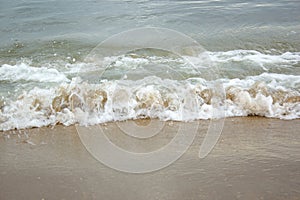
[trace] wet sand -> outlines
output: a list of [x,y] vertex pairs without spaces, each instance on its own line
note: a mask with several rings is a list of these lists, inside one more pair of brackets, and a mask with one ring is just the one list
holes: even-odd
[[[300,199],[300,120],[294,120],[288,121],[255,117],[246,117],[242,118],[226,118],[222,134],[217,144],[207,157],[199,159],[198,152],[210,121],[200,121],[199,131],[192,145],[182,157],[168,167],[154,172],[143,174],[131,174],[117,171],[104,165],[91,156],[81,142],[74,126],[67,127],[59,126],[21,131],[0,132],[0,199],[129,199],[227,199]],[[118,134],[115,122],[105,125],[106,130],[113,130],[108,137],[120,146],[137,152],[150,151],[165,144],[174,136],[172,131],[166,131],[149,141],[142,140],[129,142],[125,137]],[[179,126],[179,122],[167,122],[167,126],[174,127]]]

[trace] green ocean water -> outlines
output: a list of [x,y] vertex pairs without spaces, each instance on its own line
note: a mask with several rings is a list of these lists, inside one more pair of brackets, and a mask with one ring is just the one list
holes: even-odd
[[22,0],[24,1],[14,0],[10,1],[0,0],[0,63],[12,62],[25,57],[38,62],[57,60],[56,54],[60,59],[72,58],[81,59],[94,47],[100,42],[114,34],[134,28],[149,26],[168,28],[181,32],[195,39],[209,51],[222,51],[238,49],[247,49],[263,51],[273,50],[283,52],[289,51],[296,52],[300,49],[299,33],[300,29],[300,2],[296,0],[282,0],[252,1],[230,0],[226,1],[218,0],[205,0],[191,1],[175,0],[149,1],[145,0],[129,1],[106,0],[102,1],[82,1],[72,0],[60,1],[56,0],[46,1]]

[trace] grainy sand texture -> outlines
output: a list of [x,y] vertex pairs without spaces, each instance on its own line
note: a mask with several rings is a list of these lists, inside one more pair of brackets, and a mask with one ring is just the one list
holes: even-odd
[[[93,157],[82,144],[74,126],[67,127],[59,126],[16,131],[0,132],[0,199],[137,199],[176,199],[180,200],[189,199],[300,199],[300,120],[289,121],[256,117],[244,117],[242,118],[227,118],[219,141],[209,155],[203,159],[199,159],[198,154],[199,149],[210,121],[200,121],[199,129],[193,144],[183,156],[171,165],[158,171],[142,174],[133,174],[121,172],[107,167]],[[121,132],[119,134],[116,123],[109,123],[102,126],[111,131],[109,138],[121,147],[137,152],[150,151],[168,142],[173,136],[173,132],[163,131],[150,141],[142,140],[129,142]],[[166,126],[175,127],[183,122],[166,122]]]

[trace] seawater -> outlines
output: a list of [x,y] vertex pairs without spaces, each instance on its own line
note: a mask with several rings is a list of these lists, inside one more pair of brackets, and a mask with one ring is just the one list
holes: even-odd
[[[6,130],[46,126],[60,123],[66,125],[76,124],[88,125],[112,121],[142,118],[158,118],[162,120],[171,120],[186,121],[219,117],[213,115],[213,98],[218,96],[214,91],[215,83],[222,84],[224,88],[222,100],[223,117],[256,115],[284,119],[296,119],[300,117],[300,26],[299,1],[240,1],[236,0],[224,1],[220,0],[194,1],[141,1],[35,1],[31,0],[17,1],[1,1],[0,13],[0,130]],[[191,66],[185,62],[184,57],[163,53],[153,53],[138,52],[105,58],[109,66],[104,73],[99,71],[99,63],[87,62],[86,57],[100,42],[113,35],[131,29],[151,26],[169,28],[183,33],[197,41],[206,50],[202,53],[209,58],[209,64],[200,56],[192,61],[197,65]],[[92,74],[96,81],[88,81]]]

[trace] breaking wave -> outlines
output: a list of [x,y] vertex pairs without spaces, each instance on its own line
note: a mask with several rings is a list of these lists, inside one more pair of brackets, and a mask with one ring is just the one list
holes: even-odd
[[[155,74],[135,80],[124,78],[102,80],[97,83],[90,83],[77,76],[77,72],[91,72],[97,68],[91,64],[83,63],[66,64],[61,71],[54,67],[33,67],[24,63],[13,65],[4,64],[0,68],[0,81],[15,83],[34,82],[39,83],[32,89],[25,90],[16,98],[9,98],[4,95],[0,101],[0,131],[46,126],[58,124],[69,125],[77,123],[81,125],[90,125],[113,121],[144,118],[156,118],[163,120],[189,121],[199,119],[209,119],[221,117],[246,116],[253,115],[284,119],[295,119],[300,118],[300,75],[288,75],[289,69],[297,70],[300,59],[300,52],[272,55],[249,50],[235,50],[227,52],[207,52],[210,56],[212,63],[218,66],[222,77],[210,81],[196,71],[190,70],[179,59],[171,59],[170,62],[176,63],[180,74],[186,73],[183,79],[173,79],[160,77]],[[114,67],[120,69],[138,70],[142,66],[150,62],[148,58],[123,58],[114,63]],[[215,86],[222,84],[224,95],[215,91]],[[152,57],[152,61],[156,64],[161,64],[156,58]],[[213,114],[214,109],[219,109],[220,115]],[[123,70],[117,71],[124,77]],[[215,99],[220,100],[219,104],[214,103]],[[50,88],[47,83],[52,83]]]

